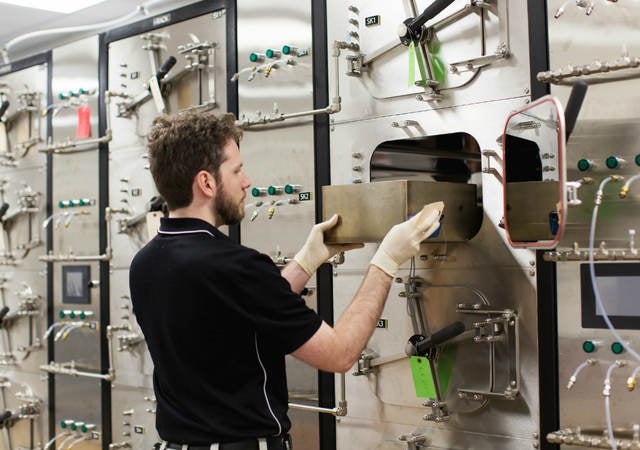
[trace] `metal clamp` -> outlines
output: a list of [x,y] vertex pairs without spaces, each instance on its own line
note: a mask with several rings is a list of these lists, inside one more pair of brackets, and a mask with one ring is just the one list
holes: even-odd
[[[479,305],[469,305],[459,304],[456,312],[467,314],[484,315],[489,316],[484,320],[473,323],[475,331],[474,342],[479,343],[486,343],[490,345],[490,388],[484,391],[478,390],[458,389],[458,398],[479,401],[483,401],[493,398],[497,399],[514,400],[519,393],[520,379],[519,332],[519,321],[517,313],[511,309],[497,310],[491,310]],[[495,344],[502,344],[506,348],[503,353],[507,355],[507,386],[500,390],[495,388],[494,383],[496,379]]]

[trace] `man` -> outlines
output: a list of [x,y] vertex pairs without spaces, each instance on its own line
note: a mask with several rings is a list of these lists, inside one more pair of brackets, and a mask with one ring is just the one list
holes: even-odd
[[188,450],[258,450],[290,449],[285,355],[290,354],[323,371],[346,372],[356,361],[373,331],[383,308],[393,276],[400,265],[420,250],[418,244],[438,228],[439,211],[423,212],[408,221],[394,227],[383,240],[353,301],[333,328],[306,306],[299,294],[317,268],[334,254],[355,247],[348,245],[325,245],[322,232],[337,224],[338,216],[314,226],[305,244],[290,263],[280,271],[267,256],[233,242],[217,229],[220,225],[240,223],[244,215],[244,201],[250,181],[244,171],[238,144],[241,134],[231,113],[218,117],[208,114],[185,113],[155,119],[148,137],[150,168],[157,188],[168,204],[169,217],[162,219],[158,234],[135,257],[130,268],[130,290],[135,314],[145,336],[154,365],[153,381],[157,402],[156,428],[163,441],[162,448]]

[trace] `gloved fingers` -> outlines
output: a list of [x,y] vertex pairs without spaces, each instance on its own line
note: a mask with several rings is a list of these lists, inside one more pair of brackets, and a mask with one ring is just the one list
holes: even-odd
[[432,226],[433,222],[438,220],[441,213],[444,208],[444,202],[440,201],[438,202],[434,202],[424,206],[421,211],[410,219],[409,222],[413,224],[418,230],[427,230]]
[[419,231],[426,233],[432,230],[428,235],[432,234],[436,230],[440,224],[439,220],[440,216],[440,211],[432,211],[429,215],[420,222],[420,226]]
[[440,226],[440,223],[437,219],[436,221],[432,223],[430,227],[423,233],[423,236],[422,240],[426,239],[430,236],[437,231]]
[[338,222],[339,216],[335,213],[332,217],[325,221],[317,224],[313,227],[321,231],[325,231],[330,229],[334,227]]

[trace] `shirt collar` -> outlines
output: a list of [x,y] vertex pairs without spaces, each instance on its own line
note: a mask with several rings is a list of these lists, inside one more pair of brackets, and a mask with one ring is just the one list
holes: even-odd
[[215,227],[209,223],[201,219],[195,218],[170,218],[162,217],[160,220],[160,225],[159,232],[165,232],[170,234],[184,232],[194,232],[203,231],[219,237],[224,235]]

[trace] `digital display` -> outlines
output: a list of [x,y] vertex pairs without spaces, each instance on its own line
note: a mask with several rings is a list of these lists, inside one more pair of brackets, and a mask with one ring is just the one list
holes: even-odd
[[[604,277],[596,276],[596,280],[603,306],[607,315],[631,317],[640,317],[640,299],[637,294],[640,293],[640,276],[626,276],[614,277],[610,276]],[[596,308],[596,315],[602,316],[601,308]]]
[[65,303],[86,304],[90,304],[90,294],[89,290],[90,274],[90,266],[62,266],[62,302]]
[[[640,329],[640,277],[640,263],[599,263],[594,265],[597,286],[604,309],[614,327],[621,329]],[[602,312],[598,307],[593,289],[590,273],[589,264],[581,264],[581,286],[582,328],[607,328]]]

